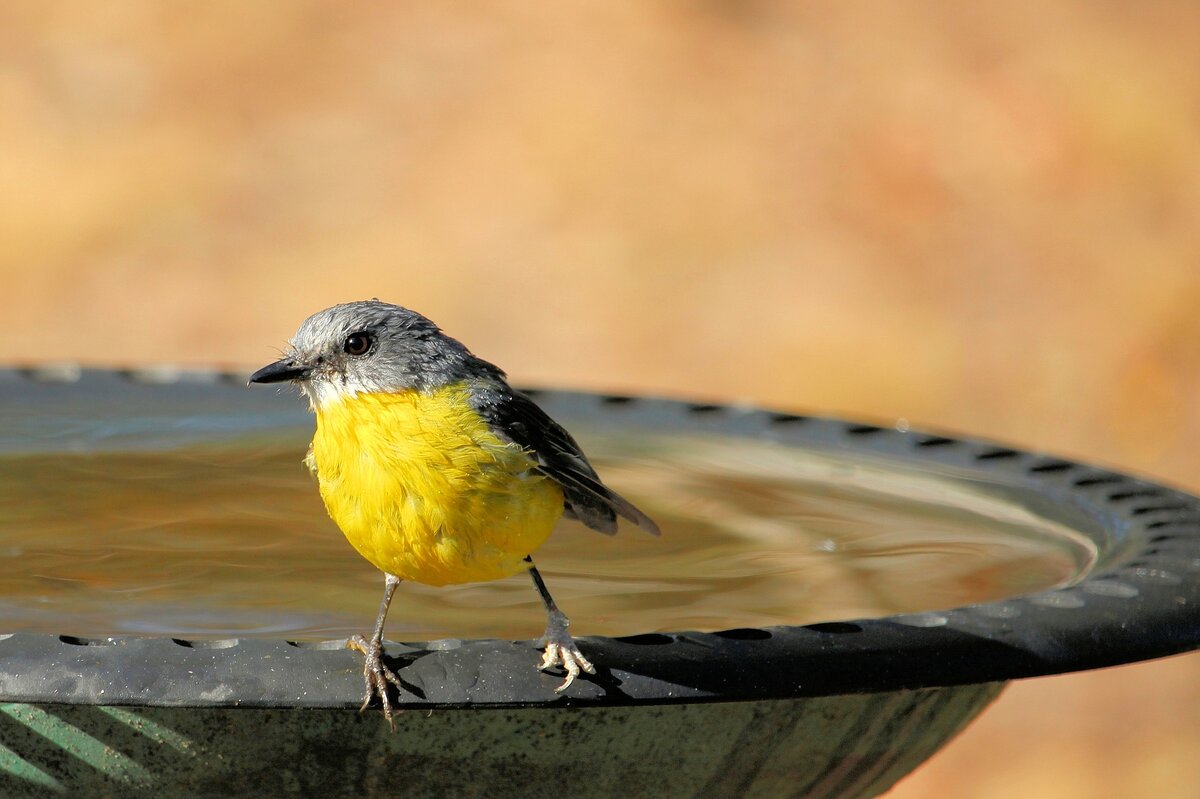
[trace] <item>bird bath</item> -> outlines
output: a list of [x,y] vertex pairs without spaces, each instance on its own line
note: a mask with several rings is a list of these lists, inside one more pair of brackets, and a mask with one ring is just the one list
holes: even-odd
[[626,533],[609,540],[566,522],[537,557],[599,674],[555,695],[560,678],[535,671],[542,610],[526,579],[439,589],[401,585],[389,621],[389,656],[406,686],[394,734],[374,710],[360,716],[361,662],[341,641],[371,625],[380,581],[328,521],[300,460],[313,424],[300,400],[244,389],[245,374],[159,370],[118,372],[63,367],[0,371],[0,552],[7,561],[0,587],[0,794],[19,797],[64,793],[162,796],[311,795],[500,796],[514,794],[863,797],[879,795],[964,727],[1011,679],[1104,666],[1186,651],[1200,645],[1200,501],[1179,492],[1097,468],[981,442],[755,409],[561,392],[534,392],[539,403],[578,437],[604,478],[662,523],[661,540]]

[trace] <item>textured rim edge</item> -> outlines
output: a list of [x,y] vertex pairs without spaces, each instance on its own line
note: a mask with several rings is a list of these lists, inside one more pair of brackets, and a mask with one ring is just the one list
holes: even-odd
[[[577,681],[564,696],[552,692],[561,679],[533,670],[535,641],[455,640],[389,645],[390,659],[407,685],[401,704],[408,707],[613,705],[819,696],[992,682],[1095,668],[1174,654],[1200,647],[1200,500],[1187,493],[1109,470],[969,438],[726,405],[530,389],[529,393],[554,416],[595,417],[665,431],[705,431],[881,457],[904,463],[942,465],[1069,502],[1092,517],[1110,538],[1111,556],[1078,585],[996,602],[933,612],[801,626],[580,638],[582,650],[601,667],[599,677]],[[307,644],[251,639],[195,642],[168,638],[86,639],[19,633],[0,637],[0,698],[5,701],[182,706],[355,707],[361,694],[360,658],[335,642]],[[181,386],[205,392],[242,391],[244,372],[170,369],[95,370],[69,365],[0,370],[0,383],[67,385]]]

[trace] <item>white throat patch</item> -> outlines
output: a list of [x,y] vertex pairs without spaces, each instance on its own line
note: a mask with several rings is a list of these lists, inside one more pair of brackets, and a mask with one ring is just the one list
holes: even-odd
[[359,394],[371,390],[355,381],[330,380],[318,378],[304,381],[300,383],[301,389],[309,400],[310,410],[315,410],[342,402]]

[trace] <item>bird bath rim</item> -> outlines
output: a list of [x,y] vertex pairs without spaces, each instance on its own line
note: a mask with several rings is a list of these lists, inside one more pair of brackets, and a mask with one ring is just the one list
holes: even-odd
[[[1097,568],[1075,585],[985,604],[881,618],[711,632],[652,633],[615,638],[580,636],[581,648],[602,669],[599,677],[577,681],[563,696],[552,692],[557,681],[534,671],[536,641],[453,640],[388,644],[388,654],[410,687],[400,705],[412,708],[457,707],[605,706],[799,698],[989,683],[1108,666],[1179,653],[1200,647],[1200,500],[1184,492],[1110,470],[972,438],[739,406],[551,390],[526,391],[554,417],[602,416],[616,423],[672,431],[742,436],[910,465],[937,465],[1026,492],[1086,514],[1101,532]],[[361,696],[361,659],[335,641],[308,644],[254,639],[193,641],[163,637],[86,639],[18,632],[0,639],[0,698],[5,701],[164,706],[353,707]],[[122,392],[170,388],[211,394],[214,401],[244,386],[246,372],[160,368],[119,371],[59,366],[0,370],[0,396],[18,395],[34,386]]]

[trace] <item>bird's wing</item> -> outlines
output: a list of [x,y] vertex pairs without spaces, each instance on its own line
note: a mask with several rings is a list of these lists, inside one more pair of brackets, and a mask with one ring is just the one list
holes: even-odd
[[659,535],[659,529],[655,522],[631,503],[604,485],[573,437],[526,396],[505,387],[505,390],[487,389],[475,391],[476,409],[487,421],[496,434],[515,443],[530,452],[538,460],[539,470],[557,482],[563,490],[565,510],[590,528],[612,535],[617,531],[617,516],[625,518],[652,535]]

